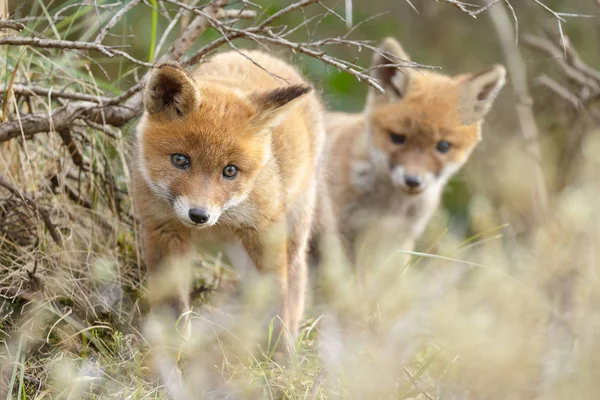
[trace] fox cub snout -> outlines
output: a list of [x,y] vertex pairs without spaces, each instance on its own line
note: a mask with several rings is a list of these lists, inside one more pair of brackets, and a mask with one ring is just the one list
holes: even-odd
[[[156,67],[146,86],[144,96],[145,112],[138,127],[134,158],[133,195],[142,224],[144,257],[151,277],[168,270],[177,258],[185,257],[196,246],[207,244],[220,246],[231,263],[243,274],[251,269],[272,275],[279,286],[278,314],[292,336],[297,332],[304,305],[307,242],[316,198],[317,172],[324,141],[322,107],[316,94],[295,69],[279,59],[257,51],[247,51],[244,55],[234,52],[220,54],[205,62],[191,74],[177,64],[167,63]],[[178,314],[188,308],[189,280],[183,280],[177,289],[169,292],[159,304],[175,303]],[[280,343],[286,344],[287,334]]]
[[[375,243],[386,242],[396,250],[413,251],[414,242],[422,232],[439,203],[445,185],[466,161],[480,139],[482,122],[505,82],[505,68],[498,64],[477,73],[450,77],[432,71],[390,66],[410,60],[396,39],[388,38],[382,42],[372,61],[373,75],[385,89],[384,95],[371,87],[363,114],[331,113],[326,120],[330,146],[328,171],[337,171],[328,175],[330,189],[339,227],[345,238],[352,256],[356,249],[356,239],[368,229]],[[378,246],[363,246],[371,252]]]

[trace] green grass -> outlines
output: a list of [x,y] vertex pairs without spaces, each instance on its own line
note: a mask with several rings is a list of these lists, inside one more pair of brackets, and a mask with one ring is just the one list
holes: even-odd
[[151,38],[149,52],[148,61],[151,62],[154,60],[154,54],[156,47],[156,40],[158,32],[157,33],[158,19],[158,4],[157,0],[149,0],[153,7],[152,11]]

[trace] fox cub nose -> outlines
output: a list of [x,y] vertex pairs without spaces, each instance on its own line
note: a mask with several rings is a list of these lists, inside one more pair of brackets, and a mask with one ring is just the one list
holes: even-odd
[[408,187],[412,188],[416,188],[420,186],[421,184],[421,180],[419,177],[415,176],[408,175],[406,176],[405,177],[405,182]]
[[189,217],[194,223],[198,224],[202,224],[206,223],[209,219],[210,215],[207,211],[203,209],[194,208],[189,210]]

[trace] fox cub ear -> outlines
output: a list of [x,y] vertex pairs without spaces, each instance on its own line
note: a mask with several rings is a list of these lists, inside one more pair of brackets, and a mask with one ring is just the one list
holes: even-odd
[[388,101],[396,101],[404,97],[408,84],[409,78],[408,71],[402,69],[394,66],[385,66],[391,64],[401,64],[404,62],[410,62],[410,58],[405,52],[399,42],[393,38],[390,37],[383,40],[379,46],[379,51],[374,53],[371,66],[372,69],[371,76],[378,80],[379,84],[384,88],[386,94],[382,94],[374,88],[369,88],[369,102]]
[[146,86],[144,94],[144,105],[147,112],[152,115],[160,113],[169,118],[176,118],[186,114],[198,106],[200,98],[199,92],[193,79],[183,67],[176,63],[172,62],[167,62],[159,65],[155,68]]
[[255,124],[265,128],[273,128],[278,124],[285,113],[285,111],[289,109],[301,99],[311,92],[312,88],[306,85],[293,85],[275,89],[270,91],[252,93],[249,97],[250,102],[254,105],[257,111],[253,121]]
[[495,65],[478,73],[461,76],[457,78],[459,82],[458,96],[459,114],[464,125],[470,125],[482,120],[487,114],[491,108],[494,101],[505,83],[506,71],[502,65]]

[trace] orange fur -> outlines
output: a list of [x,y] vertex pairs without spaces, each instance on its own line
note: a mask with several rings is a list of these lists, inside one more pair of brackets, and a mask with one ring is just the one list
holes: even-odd
[[[351,258],[355,258],[362,247],[366,254],[372,255],[383,245],[392,250],[412,251],[416,240],[437,208],[444,188],[448,180],[466,161],[479,140],[482,121],[504,83],[505,69],[498,65],[480,73],[450,77],[432,71],[384,66],[409,60],[399,44],[390,38],[384,41],[373,60],[374,75],[385,88],[385,95],[370,89],[365,110],[362,114],[330,113],[326,119],[329,144],[328,161],[328,185],[340,231],[348,246]],[[441,140],[450,144],[448,152],[441,152],[447,144],[440,145]]]
[[[303,309],[306,280],[306,249],[316,198],[317,172],[323,146],[322,107],[317,96],[298,73],[282,61],[259,51],[246,51],[243,55],[236,52],[222,53],[205,62],[191,74],[174,64],[162,65],[155,70],[145,92],[146,111],[138,128],[133,187],[137,211],[142,222],[144,255],[151,277],[175,265],[173,260],[183,257],[197,245],[218,244],[223,246],[232,263],[239,262],[242,269],[252,268],[274,275],[279,286],[279,315],[291,333],[296,336]],[[157,306],[174,299],[178,313],[188,309],[189,280],[184,280],[172,299],[161,299]],[[202,210],[207,216],[206,223],[193,220],[189,209]],[[185,168],[177,167],[171,156],[175,154],[183,155],[189,162]],[[225,178],[225,168],[232,165],[238,169],[234,179]],[[285,333],[282,344],[289,346]]]

